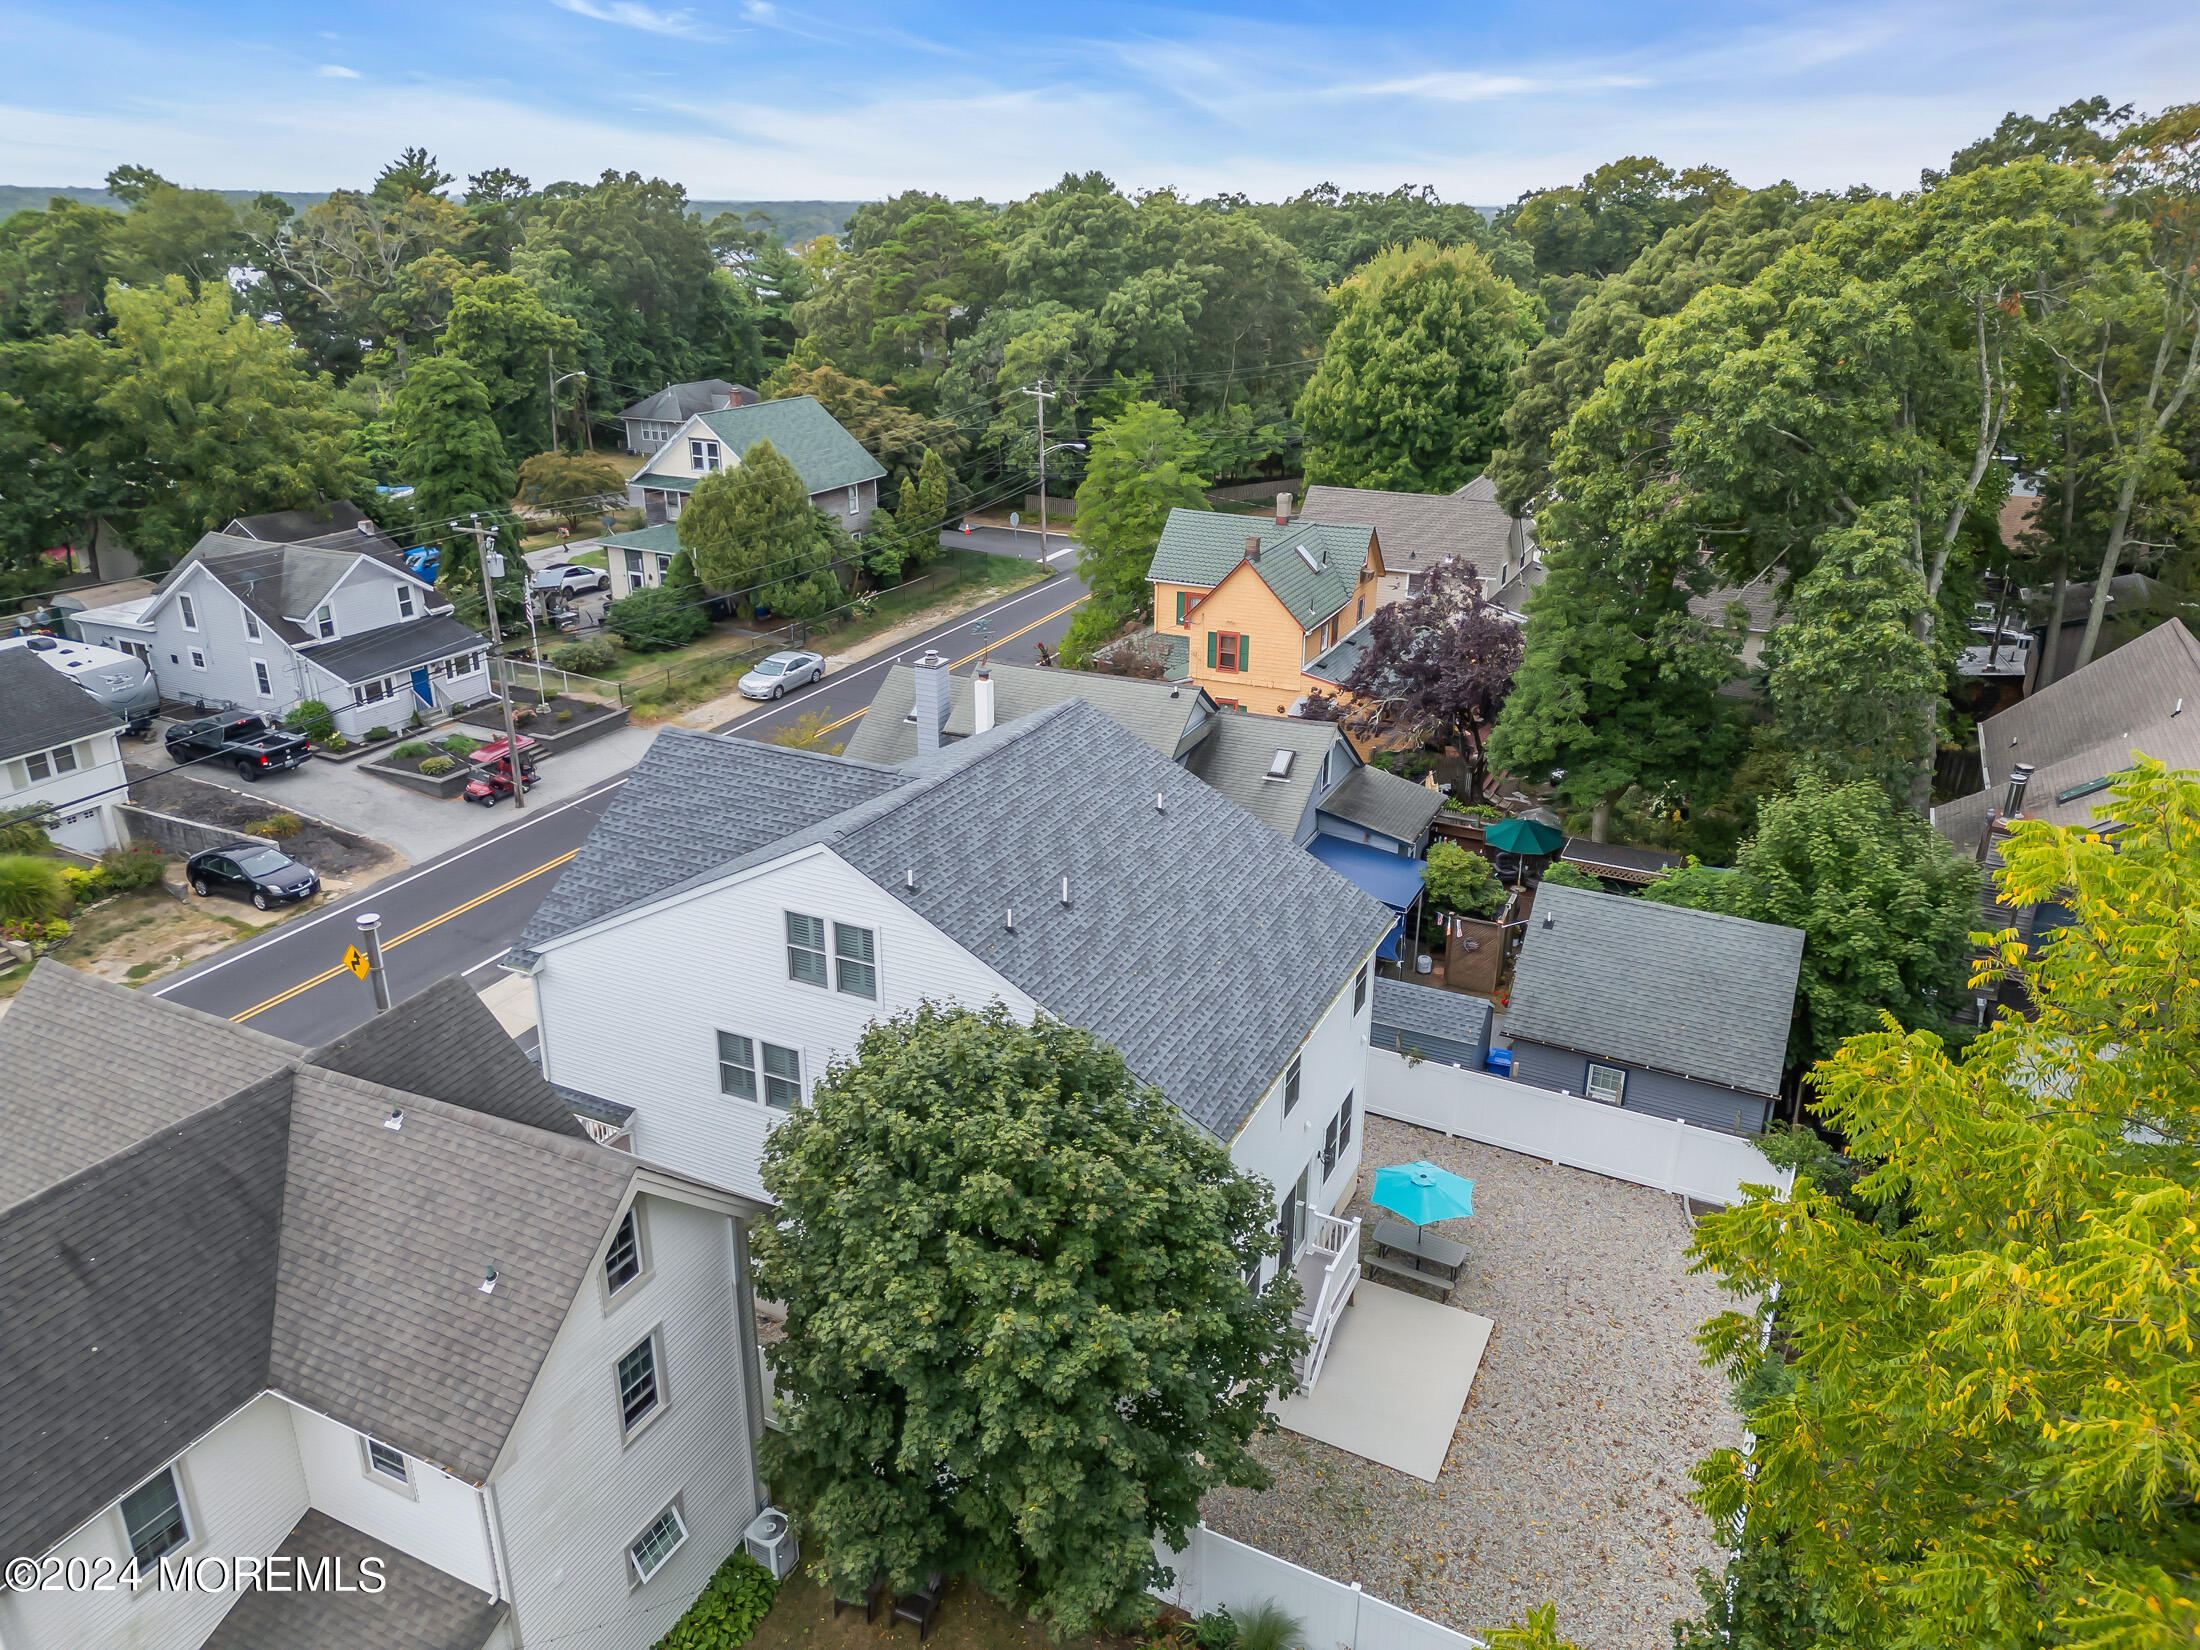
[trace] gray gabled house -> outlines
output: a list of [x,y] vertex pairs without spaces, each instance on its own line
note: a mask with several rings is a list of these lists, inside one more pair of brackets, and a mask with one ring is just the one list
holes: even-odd
[[1758,1134],[1768,1125],[1780,1087],[1805,936],[1799,930],[1719,914],[1546,884],[1538,890],[1517,967],[1504,1027],[1511,1044],[1516,1081],[1730,1133]]

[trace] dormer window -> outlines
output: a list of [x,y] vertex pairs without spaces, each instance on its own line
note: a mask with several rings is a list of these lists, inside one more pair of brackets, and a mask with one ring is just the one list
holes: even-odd
[[396,588],[397,605],[400,618],[408,620],[415,616],[415,599],[412,587],[401,582]]
[[324,604],[315,612],[314,621],[318,636],[323,639],[336,637],[337,629],[331,608]]
[[689,443],[691,470],[696,473],[716,472],[721,469],[722,460],[720,444],[716,440],[702,439],[691,439]]

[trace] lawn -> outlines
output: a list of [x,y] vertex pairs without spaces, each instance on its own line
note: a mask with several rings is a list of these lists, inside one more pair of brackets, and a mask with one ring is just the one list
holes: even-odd
[[[227,901],[181,902],[155,887],[121,896],[93,910],[72,917],[75,932],[49,955],[68,965],[117,983],[139,984],[260,932],[265,927],[232,912]],[[0,997],[12,997],[28,976],[32,966],[25,964],[0,972]],[[251,907],[239,905],[236,911],[251,914]]]
[[[835,1620],[827,1593],[798,1568],[782,1587],[773,1606],[748,1642],[749,1650],[863,1650],[893,1642],[917,1645],[917,1629],[908,1622],[895,1622],[882,1607],[879,1621],[866,1623],[861,1608],[846,1609]],[[999,1605],[965,1583],[957,1583],[946,1593],[925,1644],[931,1650],[1123,1650],[1129,1641],[1086,1638],[1053,1640],[1044,1627]]]
[[[937,576],[926,583],[884,590],[873,597],[868,614],[843,616],[837,623],[812,630],[806,646],[828,653],[844,653],[876,635],[941,605],[996,595],[1037,581],[1045,571],[1032,561],[955,548],[944,553],[931,571]],[[655,654],[624,653],[604,676],[664,700],[672,697],[666,690],[709,689],[711,672],[700,668],[703,661],[771,646],[795,645],[780,637],[762,634],[731,622],[684,647]]]

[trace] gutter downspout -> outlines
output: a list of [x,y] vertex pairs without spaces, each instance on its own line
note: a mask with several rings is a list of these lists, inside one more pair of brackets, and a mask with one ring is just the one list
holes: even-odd
[[524,1635],[510,1581],[506,1548],[501,1529],[501,1514],[497,1507],[493,1485],[485,1480],[479,1491],[479,1502],[482,1510],[484,1533],[489,1545],[492,1567],[500,1597],[508,1606],[508,1618],[511,1628],[511,1650],[519,1650],[524,1643]]

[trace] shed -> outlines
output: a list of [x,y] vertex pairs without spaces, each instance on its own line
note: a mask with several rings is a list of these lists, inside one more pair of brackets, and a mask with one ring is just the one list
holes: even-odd
[[1489,1049],[1493,1012],[1490,1004],[1479,998],[1406,981],[1378,977],[1374,983],[1371,1016],[1371,1046],[1469,1069],[1481,1069]]

